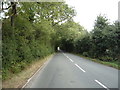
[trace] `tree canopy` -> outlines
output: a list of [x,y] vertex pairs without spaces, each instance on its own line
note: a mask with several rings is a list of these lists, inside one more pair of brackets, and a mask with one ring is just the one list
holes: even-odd
[[[59,46],[62,51],[81,54],[88,57],[97,58],[103,61],[118,61],[120,58],[120,23],[118,22],[113,23],[115,24],[110,24],[107,18],[101,15],[97,16],[97,18],[94,25],[94,29],[90,32],[89,32],[82,26],[74,21],[73,18],[76,14],[76,12],[73,7],[68,6],[68,5],[63,2],[2,2],[2,10],[4,11],[5,15],[5,16],[1,18],[2,22],[2,63],[3,67],[2,68],[3,80],[9,78],[9,74],[13,73],[12,74],[20,72],[22,70],[33,61],[37,60],[55,52],[56,51],[58,46]],[[6,7],[3,6],[5,5]]]

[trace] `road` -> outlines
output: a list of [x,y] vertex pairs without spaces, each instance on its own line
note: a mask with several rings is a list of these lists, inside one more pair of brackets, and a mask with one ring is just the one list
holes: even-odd
[[118,88],[118,70],[111,67],[106,66],[92,61],[88,60],[72,54],[66,53],[58,53],[54,55],[53,58],[46,63],[41,70],[38,71],[29,81],[25,86],[24,88],[104,88],[108,90],[110,90],[110,88]]

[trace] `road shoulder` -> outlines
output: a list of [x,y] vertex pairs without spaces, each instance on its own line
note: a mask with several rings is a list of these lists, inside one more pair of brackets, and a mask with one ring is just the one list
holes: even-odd
[[5,88],[22,88],[34,74],[41,68],[43,68],[41,67],[55,55],[53,54],[51,55],[50,55],[42,59],[38,60],[34,61],[36,62],[31,63],[31,65],[26,68],[26,69],[19,73],[15,75],[10,79],[6,80],[2,82],[2,87]]

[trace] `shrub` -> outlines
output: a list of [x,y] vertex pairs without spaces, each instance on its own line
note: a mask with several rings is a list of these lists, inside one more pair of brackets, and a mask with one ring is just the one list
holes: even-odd
[[102,56],[104,57],[99,57],[100,60],[105,61],[113,61],[113,58],[108,56]]
[[83,55],[87,57],[89,56],[88,53],[89,52],[83,52]]

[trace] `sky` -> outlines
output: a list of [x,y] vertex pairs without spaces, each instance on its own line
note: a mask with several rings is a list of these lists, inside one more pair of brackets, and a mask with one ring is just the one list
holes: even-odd
[[74,7],[77,13],[78,14],[74,17],[74,21],[79,23],[81,25],[86,29],[89,31],[91,31],[93,29],[94,23],[96,19],[99,14],[105,15],[109,20],[110,23],[112,23],[117,20],[118,20],[118,3],[120,0],[66,0],[66,3],[70,6]]

